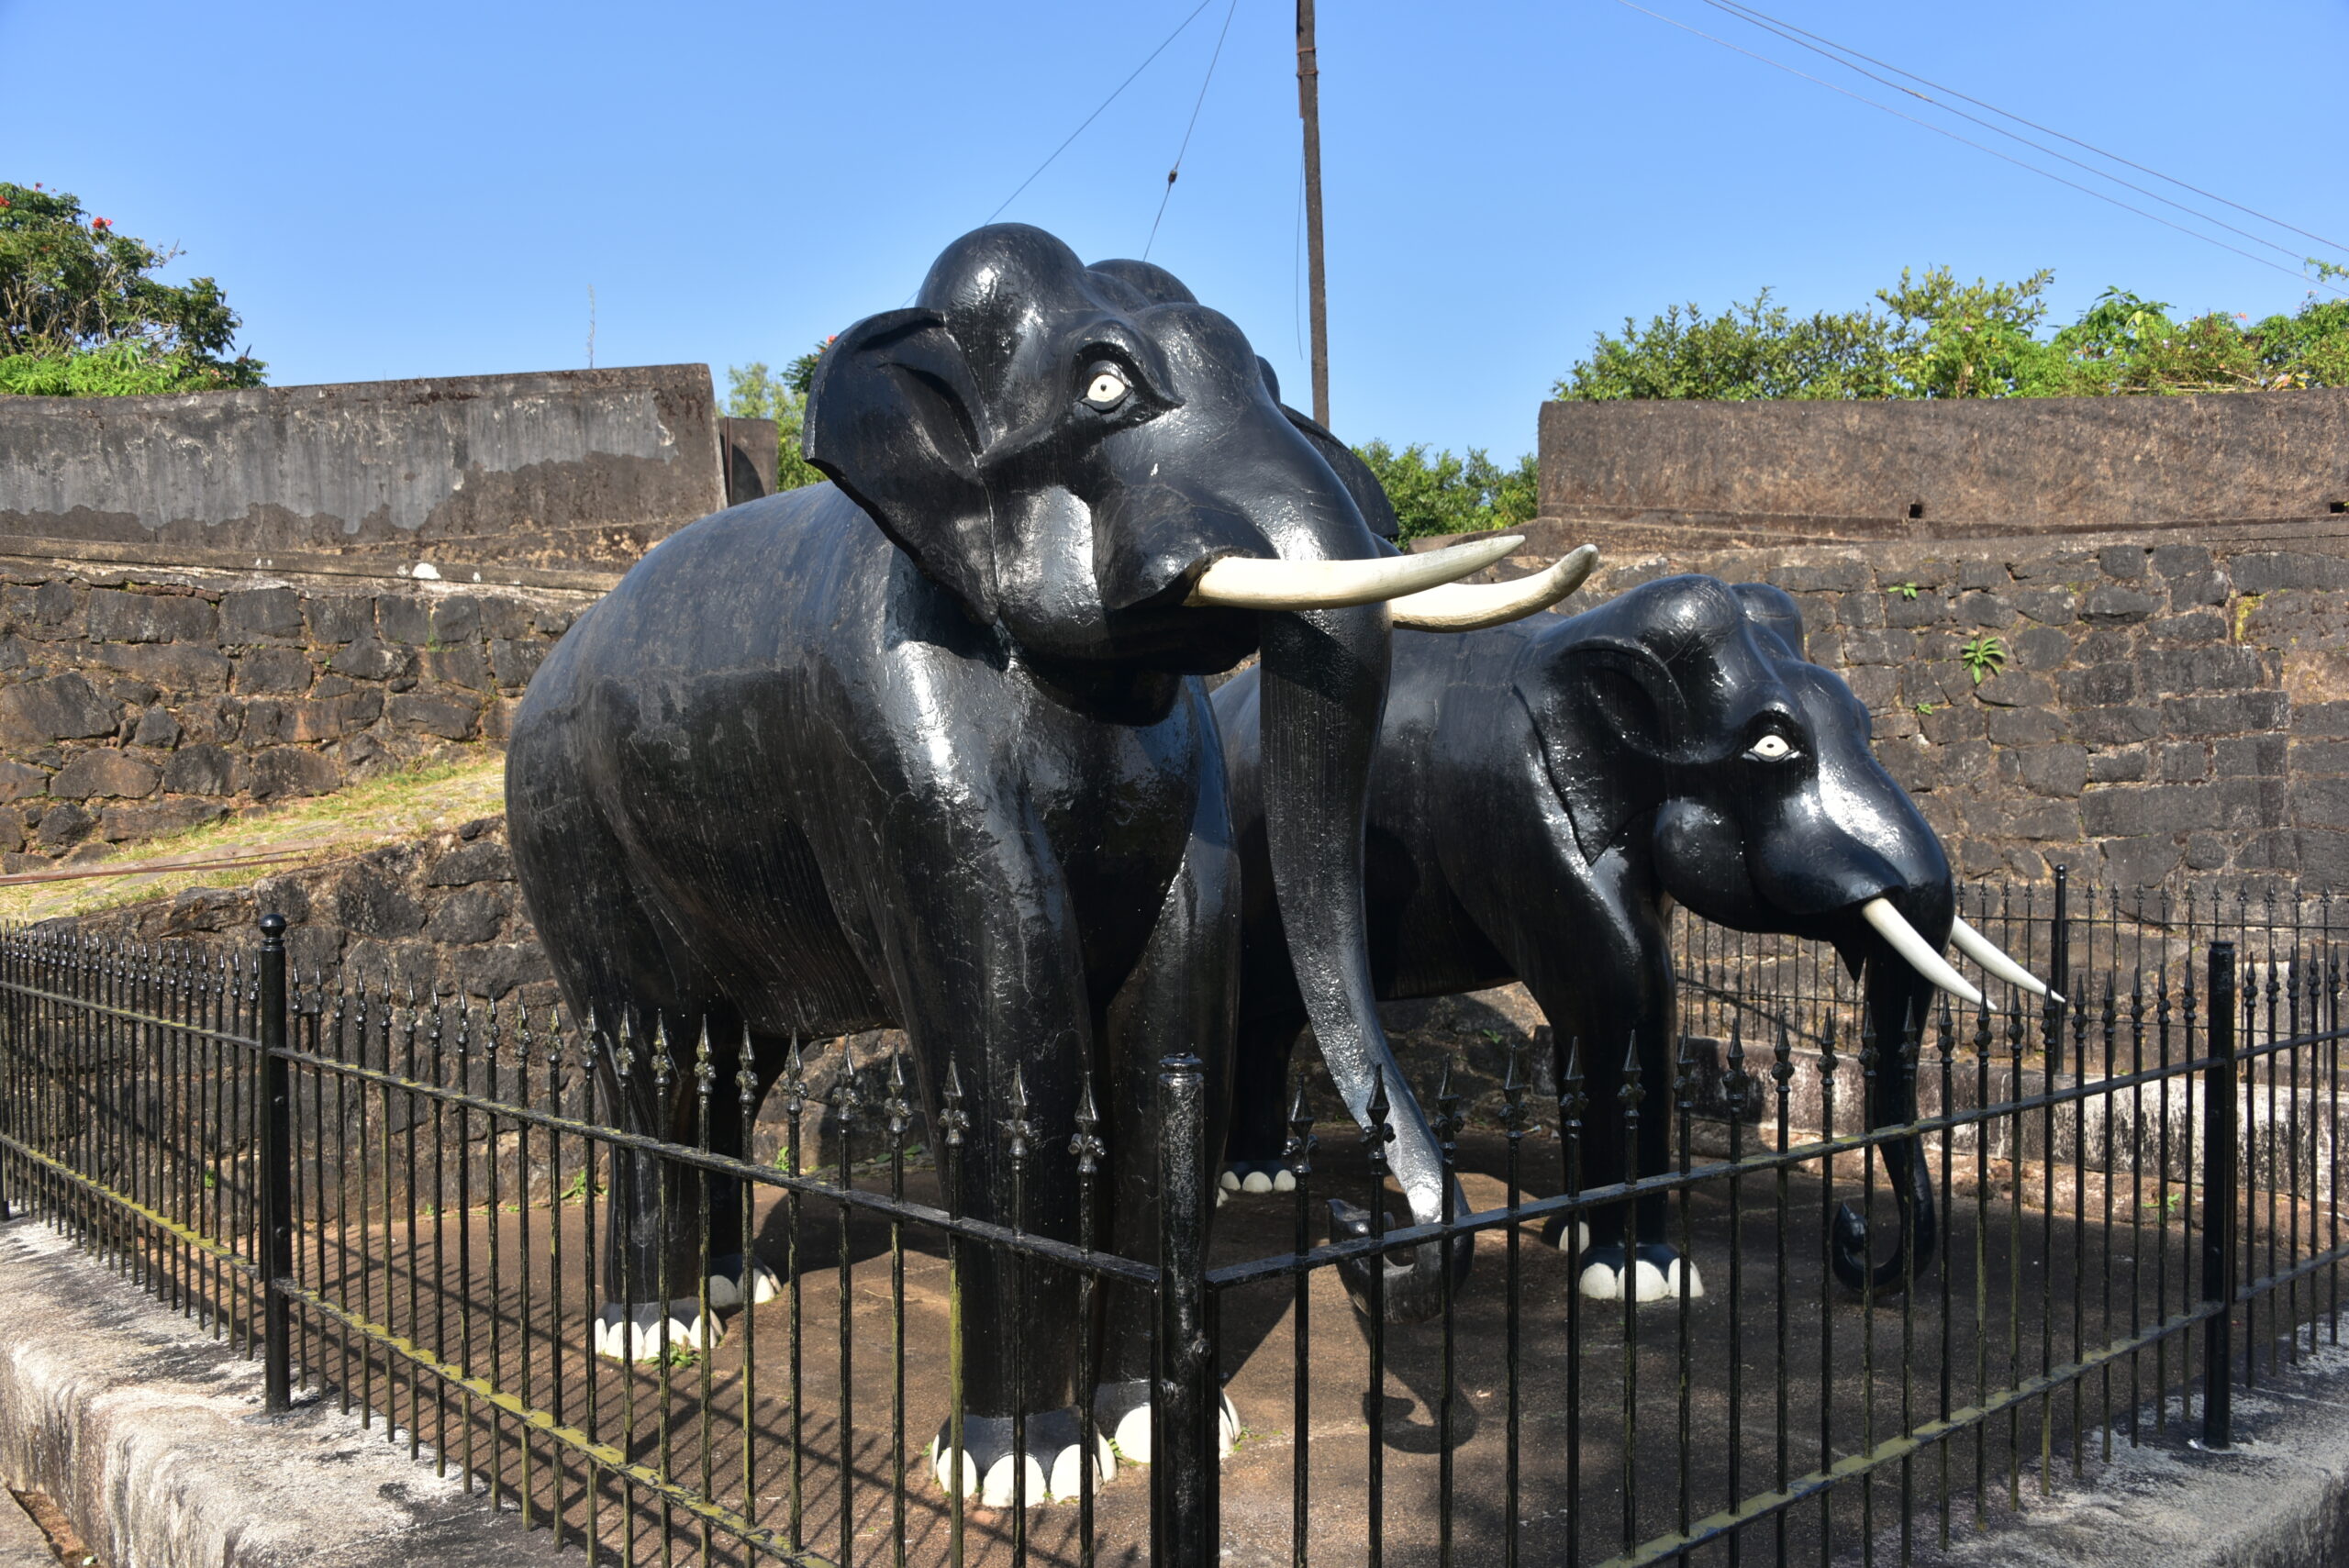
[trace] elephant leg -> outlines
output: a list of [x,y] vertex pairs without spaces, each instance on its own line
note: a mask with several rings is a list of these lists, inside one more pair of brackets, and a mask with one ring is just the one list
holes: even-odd
[[[1202,1060],[1208,1115],[1207,1149],[1225,1147],[1231,1091],[1239,953],[1239,864],[1217,822],[1196,824],[1181,872],[1168,890],[1141,962],[1112,1002],[1107,1022],[1107,1129],[1110,1179],[1102,1196],[1112,1250],[1129,1258],[1157,1261],[1160,1218],[1158,1075],[1163,1057],[1189,1051]],[[1151,1461],[1150,1387],[1153,1368],[1155,1296],[1141,1287],[1116,1282],[1100,1292],[1102,1332],[1095,1400],[1096,1418],[1128,1460]],[[1238,1440],[1239,1418],[1226,1400],[1220,1436],[1224,1452]],[[1222,811],[1220,791],[1207,791],[1201,813]]]
[[1233,1058],[1230,1121],[1219,1181],[1224,1195],[1292,1191],[1296,1183],[1284,1157],[1291,1088],[1290,1076],[1294,1050],[1304,1022],[1300,1014],[1268,1018],[1243,1018],[1239,1026]]
[[[919,1072],[950,1207],[965,1217],[1070,1243],[1078,1240],[1076,1177],[1068,1140],[1080,1104],[1082,1065],[1091,1059],[1095,1028],[1071,896],[1040,830],[1013,811],[975,817],[935,811],[918,824],[892,823],[874,902],[880,951]],[[959,1383],[959,1399],[930,1451],[934,1477],[994,1507],[1041,1503],[1074,1490],[1081,1472],[1075,1421],[1077,1282],[1065,1272],[968,1238],[955,1244],[952,1268],[960,1317],[948,1374]],[[942,1125],[950,1083],[959,1088],[960,1143],[946,1143]],[[961,1461],[952,1459],[959,1425]]]

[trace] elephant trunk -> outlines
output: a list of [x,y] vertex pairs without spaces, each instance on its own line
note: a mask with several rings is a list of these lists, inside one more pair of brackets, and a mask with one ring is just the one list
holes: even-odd
[[[1891,1254],[1872,1265],[1867,1218],[1848,1204],[1839,1207],[1831,1257],[1835,1275],[1845,1286],[1872,1296],[1902,1294],[1932,1262],[1938,1240],[1935,1199],[1921,1137],[1913,1133],[1879,1146],[1901,1221]],[[1889,952],[1872,955],[1866,966],[1865,1000],[1868,1027],[1877,1050],[1876,1066],[1868,1098],[1867,1124],[1870,1130],[1913,1125],[1917,1118],[1913,1045],[1933,988],[1909,963]]]
[[[1265,614],[1262,621],[1263,681],[1260,713],[1264,800],[1270,864],[1299,990],[1328,1069],[1349,1111],[1367,1131],[1382,1080],[1389,1106],[1387,1159],[1418,1224],[1440,1224],[1446,1217],[1447,1188],[1453,1217],[1467,1212],[1461,1195],[1445,1172],[1438,1141],[1403,1078],[1376,1012],[1362,891],[1367,789],[1386,696],[1390,651],[1387,609],[1381,604],[1346,609]],[[1388,1319],[1421,1322],[1442,1309],[1447,1262],[1454,1286],[1467,1276],[1472,1240],[1463,1235],[1448,1248],[1430,1242],[1386,1260],[1375,1283],[1368,1262],[1347,1267],[1344,1280],[1357,1307],[1368,1313],[1381,1298]],[[1334,1229],[1341,1234],[1368,1234],[1368,1214],[1333,1202]]]

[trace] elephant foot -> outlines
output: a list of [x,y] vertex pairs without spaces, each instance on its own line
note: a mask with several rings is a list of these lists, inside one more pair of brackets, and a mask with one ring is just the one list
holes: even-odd
[[[1564,1216],[1554,1216],[1544,1224],[1542,1233],[1543,1242],[1561,1251],[1568,1251],[1566,1237],[1566,1221]],[[1574,1221],[1575,1238],[1573,1250],[1586,1253],[1590,1246],[1590,1232],[1587,1223],[1578,1218]]]
[[[1103,1385],[1096,1392],[1094,1404],[1097,1429],[1112,1440],[1119,1456],[1132,1464],[1146,1465],[1152,1462],[1152,1442],[1151,1385],[1146,1379]],[[1219,1458],[1228,1456],[1237,1445],[1242,1428],[1239,1414],[1229,1397],[1219,1393]]]
[[1219,1175],[1219,1185],[1221,1192],[1257,1195],[1272,1192],[1292,1192],[1296,1185],[1295,1175],[1283,1162],[1269,1161],[1235,1161],[1226,1165]]
[[[1657,1242],[1639,1244],[1631,1262],[1631,1298],[1641,1303],[1679,1298],[1685,1272],[1688,1296],[1701,1298],[1705,1293],[1700,1274],[1672,1248]],[[1621,1300],[1626,1295],[1624,1247],[1620,1242],[1589,1248],[1582,1254],[1586,1264],[1579,1280],[1579,1290],[1586,1298],[1597,1300]]]
[[665,1319],[667,1350],[671,1352],[705,1351],[715,1347],[718,1335],[715,1320],[703,1318],[696,1297],[682,1297],[662,1304],[640,1304],[631,1307],[624,1303],[607,1303],[598,1313],[594,1330],[594,1349],[597,1354],[613,1360],[657,1361],[662,1354],[662,1327]]
[[[707,1297],[712,1308],[731,1308],[744,1304],[746,1263],[741,1253],[730,1253],[711,1259]],[[752,1260],[747,1265],[749,1304],[755,1306],[779,1297],[781,1285],[774,1273]]]
[[[1024,1468],[1024,1501],[1028,1506],[1078,1497],[1083,1481],[1083,1440],[1078,1415],[1071,1408],[1030,1415],[1025,1420],[1024,1451],[1017,1456],[1013,1451],[1014,1424],[1011,1417],[964,1418],[960,1474],[946,1456],[952,1446],[952,1423],[943,1426],[927,1452],[931,1476],[943,1488],[991,1508],[1010,1507],[1019,1495],[1019,1471]],[[1097,1488],[1115,1474],[1117,1463],[1107,1431],[1096,1427],[1095,1478]]]

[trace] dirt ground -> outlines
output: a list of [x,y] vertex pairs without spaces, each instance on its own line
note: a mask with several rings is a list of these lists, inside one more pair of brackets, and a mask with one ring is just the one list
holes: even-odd
[[[1521,1562],[1598,1563],[1772,1491],[1787,1477],[1830,1466],[2183,1310],[2195,1282],[2177,1186],[2026,1167],[2020,1198],[2002,1163],[1982,1183],[1965,1156],[1943,1207],[1943,1247],[1909,1297],[1866,1302],[1826,1279],[1820,1237],[1833,1202],[1860,1197],[1866,1174],[1847,1160],[1830,1196],[1811,1168],[1776,1181],[1708,1184],[1675,1212],[1709,1294],[1627,1308],[1571,1296],[1566,1260],[1526,1225],[1486,1233],[1451,1320],[1388,1329],[1383,1385],[1369,1390],[1369,1340],[1330,1269],[1310,1275],[1300,1358],[1295,1288],[1286,1280],[1231,1289],[1219,1298],[1221,1367],[1247,1432],[1219,1474],[1223,1560],[1237,1566],[1366,1561],[1375,1522],[1387,1563],[1442,1562],[1483,1563],[1502,1562],[1513,1496]],[[302,1277],[565,1425],[826,1562],[952,1563],[989,1563],[1088,1562],[1078,1504],[956,1511],[923,1471],[920,1452],[945,1417],[949,1278],[940,1239],[908,1227],[897,1254],[885,1222],[852,1218],[843,1274],[837,1210],[810,1199],[799,1209],[796,1289],[748,1313],[729,1312],[717,1350],[627,1372],[584,1351],[592,1273],[584,1203],[418,1215],[412,1239],[395,1180],[392,1224],[306,1237]],[[2052,1465],[2093,1465],[2108,1442],[2181,1440],[2199,1329],[2129,1356],[1847,1485],[1743,1528],[1741,1561],[1820,1560],[1896,1540],[1904,1501],[1919,1539],[1993,1522]],[[343,1341],[307,1318],[296,1355],[328,1388],[386,1413],[390,1439],[465,1472],[619,1563],[743,1558],[735,1536],[645,1486],[586,1485],[583,1462],[481,1397]],[[1148,1471],[1124,1465],[1094,1500],[1091,1562],[1148,1561]],[[1219,1265],[1288,1251],[1294,1198],[1237,1198],[1218,1218]],[[1327,1129],[1311,1198],[1366,1196],[1366,1174],[1349,1129]],[[1461,1162],[1471,1205],[1504,1201],[1505,1140],[1472,1133]],[[2261,1315],[2262,1330],[2332,1312],[2338,1285],[2321,1271]],[[758,1251],[780,1273],[792,1251],[791,1215],[771,1201],[757,1211]],[[1528,1140],[1523,1178],[1530,1195],[1556,1192],[1555,1144]],[[2310,1211],[2277,1208],[2278,1256],[2309,1240]],[[1511,1489],[1509,1302],[1518,1302],[1514,1485]],[[935,1195],[928,1172],[907,1173],[908,1196]],[[1874,1213],[1889,1231],[1891,1207],[1879,1173]],[[1721,1541],[1689,1560],[1730,1562]],[[900,1516],[892,1477],[908,1472]],[[796,1354],[803,1399],[788,1399]]]

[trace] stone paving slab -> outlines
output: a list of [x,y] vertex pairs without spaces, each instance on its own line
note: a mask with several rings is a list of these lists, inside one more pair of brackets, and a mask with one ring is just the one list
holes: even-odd
[[0,1568],[57,1568],[57,1559],[49,1547],[47,1538],[28,1514],[13,1497],[0,1497]]
[[[8,1328],[0,1346],[0,1482],[14,1489],[38,1488],[56,1499],[102,1562],[140,1568],[269,1568],[299,1562],[319,1568],[488,1568],[555,1562],[552,1540],[417,1463],[328,1403],[311,1402],[279,1420],[262,1415],[262,1366],[191,1322],[159,1307],[133,1282],[98,1266],[43,1223],[21,1217],[0,1225],[0,1284],[8,1300]],[[0,1532],[0,1568],[17,1568],[6,1534]],[[37,1531],[38,1556],[25,1561],[55,1568]],[[24,1518],[11,1498],[5,1512]]]

